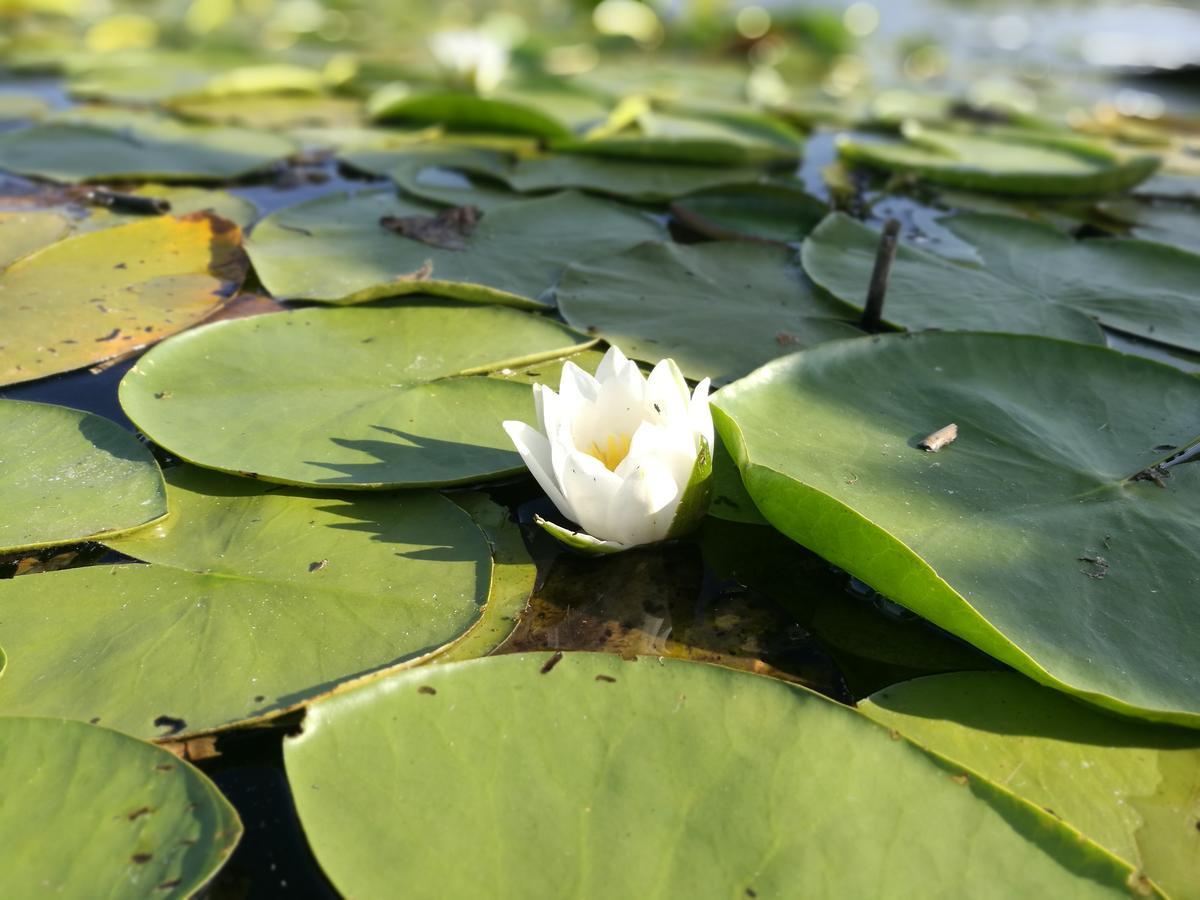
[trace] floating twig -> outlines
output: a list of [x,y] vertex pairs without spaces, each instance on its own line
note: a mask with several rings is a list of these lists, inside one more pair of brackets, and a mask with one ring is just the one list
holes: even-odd
[[108,208],[116,212],[143,215],[162,215],[171,211],[171,203],[163,198],[117,192],[96,188],[87,191],[84,195],[85,201],[92,205]]
[[951,423],[922,439],[917,445],[920,449],[930,452],[937,452],[952,442],[957,438],[958,431],[956,423]]
[[889,219],[884,225],[879,244],[862,316],[860,320],[860,327],[870,333],[877,333],[881,327],[883,306],[886,295],[890,270],[898,248],[899,220]]

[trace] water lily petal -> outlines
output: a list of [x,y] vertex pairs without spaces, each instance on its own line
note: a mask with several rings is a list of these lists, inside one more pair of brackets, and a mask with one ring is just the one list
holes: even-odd
[[564,495],[568,499],[574,514],[569,517],[589,533],[603,539],[620,539],[619,533],[614,534],[610,526],[609,517],[610,499],[620,487],[620,479],[597,459],[582,452],[551,443],[551,448],[555,477]]
[[700,381],[692,395],[689,406],[689,413],[693,431],[704,438],[710,448],[714,446],[714,426],[709,401],[710,379],[706,377]]
[[615,470],[615,474],[624,480],[638,467],[656,459],[665,463],[678,487],[682,491],[690,478],[696,456],[696,441],[690,429],[670,428],[645,421],[637,430],[632,438],[627,456]]
[[576,521],[574,509],[560,488],[553,473],[551,448],[547,437],[526,423],[507,419],[502,424],[526,466],[558,510],[566,517]]
[[600,386],[598,381],[572,362],[568,361],[564,363],[561,375],[559,391],[564,401],[570,409],[576,409],[583,401],[595,402],[599,393]]
[[630,363],[609,379],[601,381],[599,393],[594,404],[584,404],[577,410],[572,426],[572,435],[576,448],[587,451],[594,443],[603,449],[609,437],[631,437],[641,423],[644,404],[645,382],[635,364]]
[[682,495],[671,467],[664,461],[652,458],[642,461],[623,481],[618,491],[612,496],[609,514],[609,525],[612,530],[607,533],[592,532],[599,537],[606,537],[630,545],[638,545],[662,540],[667,536]]
[[612,378],[630,362],[619,348],[614,345],[607,350],[596,370],[595,377],[598,382],[602,383]]
[[664,359],[655,366],[646,380],[643,415],[647,421],[665,425],[680,424],[688,418],[689,394],[687,385],[683,375],[672,359]]

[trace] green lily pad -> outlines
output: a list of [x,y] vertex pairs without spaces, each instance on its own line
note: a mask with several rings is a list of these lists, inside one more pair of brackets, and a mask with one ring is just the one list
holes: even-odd
[[[574,193],[515,202],[461,219],[419,203],[397,197],[391,189],[328,196],[279,211],[261,221],[246,246],[262,283],[275,297],[337,303],[354,303],[417,292],[471,301],[537,308],[545,306],[537,298],[552,285],[564,267],[574,261],[614,252],[661,235],[663,230],[643,214]],[[388,217],[404,221],[389,228],[380,223]]]
[[1142,240],[1165,244],[1193,253],[1200,254],[1200,211],[1192,204],[1142,201],[1131,198],[1123,198],[1098,204],[1099,209],[1107,216],[1127,225],[1131,236]]
[[167,471],[171,516],[162,525],[107,542],[112,547],[151,565],[100,566],[18,577],[0,582],[0,615],[11,666],[0,684],[0,715],[55,715],[93,721],[146,738],[198,733],[280,714],[350,677],[420,660],[459,637],[475,624],[487,595],[491,563],[488,542],[466,514],[436,493],[412,492],[402,496],[325,494],[286,490],[184,466]]
[[434,90],[415,91],[402,84],[384,86],[369,99],[367,107],[370,117],[376,122],[407,122],[436,124],[452,131],[525,135],[547,139],[565,139],[591,126],[604,122],[609,113],[609,105],[587,92],[559,87],[530,87],[502,90],[486,97],[463,91]]
[[210,315],[238,290],[248,270],[238,227],[204,212],[180,218],[154,217],[98,232],[70,237],[12,263],[0,276],[0,385],[16,383],[65,372],[138,349],[188,327]]
[[149,449],[126,430],[104,418],[65,407],[0,398],[0,493],[4,498],[4,514],[0,521],[0,553],[100,538],[135,529],[167,515],[165,490],[161,473]]
[[17,260],[53,243],[67,235],[72,229],[72,219],[57,212],[40,211],[28,211],[0,212],[0,269],[4,269]]
[[1096,194],[1127,190],[1152,175],[1159,165],[1159,157],[1148,155],[1123,160],[1105,147],[1076,138],[1047,132],[1000,128],[974,131],[935,129],[909,120],[902,129],[904,140],[877,138],[869,140],[844,136],[838,141],[838,154],[845,160],[903,173],[913,173],[931,181],[958,187],[1017,194],[1060,195]]
[[[626,662],[610,654],[515,654],[427,669],[379,681],[311,706],[301,736],[284,740],[285,765],[304,830],[322,868],[342,893],[361,898],[392,897],[398,883],[415,895],[516,897],[573,895],[658,897],[891,896],[927,894],[932,871],[946,896],[996,897],[1020,890],[1069,897],[1124,896],[1123,870],[1093,846],[1073,840],[1057,821],[974,780],[966,788],[929,756],[832,701],[780,682],[703,664],[666,659]],[[463,865],[463,847],[472,847],[471,865]],[[883,845],[895,852],[862,852]]]
[[1200,741],[1191,733],[1133,723],[1101,715],[1012,673],[958,673],[924,678],[887,688],[859,705],[860,711],[886,727],[893,728],[926,749],[1053,813],[1150,879],[1167,896],[1181,900],[1200,898],[1200,858],[1196,851],[1196,823],[1200,818]]
[[600,136],[551,141],[551,148],[556,151],[596,156],[646,160],[662,163],[687,163],[707,165],[757,165],[797,160],[804,142],[801,135],[783,122],[767,115],[751,112],[668,112],[646,111],[631,128]]
[[[1017,336],[929,333],[835,342],[774,362],[714,397],[715,420],[759,510],[775,527],[885,595],[1040,682],[1122,713],[1197,727],[1200,723],[1200,676],[1192,662],[1200,626],[1187,609],[1200,581],[1195,503],[1200,484],[1200,466],[1159,467],[1176,452],[1196,441],[1195,423],[1184,411],[1200,404],[1200,381],[1170,367],[1088,345]],[[918,441],[954,422],[958,439],[935,454],[918,449]]]
[[529,386],[481,374],[573,352],[591,341],[555,322],[502,307],[430,302],[420,305],[393,303],[335,309],[311,308],[215,324],[189,332],[145,355],[121,382],[120,404],[142,431],[181,458],[208,467],[285,483],[327,487],[370,488],[468,483],[524,470],[500,422],[506,419],[532,420],[533,402]]
[[715,188],[680,198],[671,203],[671,213],[691,229],[714,240],[760,240],[787,243],[799,242],[810,233],[829,211],[825,204],[791,184],[774,182],[765,184]]
[[249,95],[187,97],[171,101],[170,109],[184,118],[213,124],[230,125],[274,131],[308,127],[347,128],[361,124],[364,118],[362,102],[350,97],[315,95],[247,94]]
[[[1101,342],[1091,318],[1114,330],[1200,352],[1200,308],[1195,289],[1200,282],[1200,256],[1150,242],[1119,239],[1074,240],[1048,225],[1005,216],[964,214],[941,221],[946,228],[976,249],[982,266],[963,265],[909,246],[901,246],[891,272],[884,314],[889,322],[912,329],[937,328],[1040,334],[1091,343]],[[879,239],[874,231],[838,213],[821,224],[805,242],[803,253],[804,269],[817,284],[844,301],[862,307]]]
[[0,827],[5,835],[0,851],[6,893],[13,897],[61,896],[66,897],[188,898],[200,891],[231,855],[244,830],[233,807],[201,772],[166,751],[114,731],[77,722],[42,718],[0,717]]
[[295,148],[291,141],[263,132],[239,128],[191,125],[145,113],[123,110],[74,111],[25,129],[0,134],[0,168],[20,174],[72,183],[109,180],[224,181],[265,169],[293,153]]
[[[340,158],[356,169],[392,179],[408,193],[443,203],[469,203],[471,194],[487,187],[487,182],[498,183],[521,194],[576,189],[647,203],[662,202],[709,188],[757,183],[765,177],[760,168],[689,164],[664,165],[647,161],[568,154],[511,154],[487,148],[419,146],[382,151],[372,150],[343,153]],[[445,186],[443,169],[482,178],[483,182]]]
[[708,243],[691,246],[649,242],[619,254],[569,266],[556,289],[557,302],[566,322],[615,344],[632,357],[653,363],[664,357],[673,357],[687,377],[697,379],[708,375],[721,382],[746,373],[771,359],[823,341],[860,335],[845,307],[816,295],[794,262],[794,253],[786,248],[742,242]]
[[487,601],[478,623],[460,640],[431,660],[429,664],[441,664],[487,656],[503,643],[513,631],[522,612],[526,609],[537,578],[537,568],[527,550],[520,526],[513,520],[508,509],[494,502],[483,492],[460,492],[449,495],[451,499],[469,515],[488,539],[492,553],[492,579]]

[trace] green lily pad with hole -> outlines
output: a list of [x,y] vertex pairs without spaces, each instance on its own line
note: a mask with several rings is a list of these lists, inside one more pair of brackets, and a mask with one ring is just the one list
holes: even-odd
[[185,466],[167,470],[171,516],[163,524],[108,542],[111,547],[150,565],[94,566],[0,581],[0,613],[10,665],[0,684],[0,715],[51,715],[93,721],[145,738],[179,737],[279,715],[349,678],[390,667],[415,664],[461,636],[477,622],[489,588],[491,560],[488,542],[466,513],[435,493],[341,495],[290,490]]
[[139,528],[168,514],[162,474],[149,449],[124,428],[99,416],[60,406],[0,398],[0,494],[4,499],[0,528],[0,553],[96,539]]
[[896,730],[924,748],[999,785],[1019,797],[1049,811],[1151,880],[1169,898],[1192,900],[1200,896],[1200,857],[1197,853],[1197,823],[1200,819],[1200,741],[1194,733],[1151,727],[1102,715],[1013,673],[958,673],[924,678],[886,688],[860,704],[858,709],[880,724]]
[[[1062,897],[1125,896],[1124,869],[1093,846],[1075,839],[1052,817],[948,768],[843,706],[782,682],[707,665],[670,659],[626,661],[610,654],[533,654],[504,656],[432,668],[378,681],[311,706],[302,735],[284,740],[285,765],[300,818],[317,860],[340,892],[366,900],[393,896],[398,883],[414,895],[515,897],[592,896],[680,897],[871,896],[928,895],[935,876],[938,896],[998,897],[1024,891]],[[463,865],[463,847],[471,847],[471,865]]]
[[[409,194],[446,204],[474,203],[469,197],[476,191],[502,186],[520,194],[576,189],[646,203],[658,203],[718,186],[753,184],[765,178],[763,170],[755,167],[688,164],[664,165],[648,161],[569,154],[512,154],[480,147],[418,145],[407,149],[349,151],[339,157],[356,169],[392,179]],[[459,173],[458,183],[446,183],[446,173]]]
[[224,181],[267,169],[293,153],[296,148],[290,141],[264,132],[238,128],[188,124],[146,113],[123,110],[89,110],[65,113],[26,129],[0,134],[0,169],[20,174],[69,183],[118,180],[193,181]]
[[666,357],[674,358],[686,376],[695,380],[709,375],[719,382],[745,374],[768,360],[824,341],[862,334],[849,321],[854,315],[842,305],[816,295],[794,261],[795,254],[787,248],[742,242],[706,243],[692,246],[657,242],[642,244],[622,253],[573,265],[564,274],[555,292],[561,313],[570,325],[620,346],[629,356],[652,363]]
[[120,384],[122,408],[154,442],[199,465],[285,483],[334,488],[408,487],[469,483],[525,470],[500,423],[506,419],[532,420],[533,402],[529,386],[486,374],[571,353],[592,342],[557,322],[502,307],[427,301],[421,305],[396,303],[342,308],[311,308],[216,324],[193,330],[144,356]]
[[1103,146],[1074,137],[1048,132],[1003,128],[972,130],[936,129],[909,120],[902,129],[903,139],[840,137],[837,150],[843,160],[901,173],[912,173],[930,181],[951,186],[1004,193],[1063,196],[1097,194],[1127,190],[1151,176],[1159,166],[1159,158],[1150,154],[1123,159]]
[[5,835],[0,852],[6,895],[13,897],[63,896],[72,897],[188,898],[200,891],[230,858],[244,831],[235,809],[200,771],[167,751],[103,727],[52,718],[0,717],[0,829]]
[[241,232],[235,225],[204,212],[178,218],[164,216],[147,218],[118,227],[69,237],[13,262],[0,275],[0,385],[18,383],[70,371],[144,347],[192,325],[210,315],[238,291],[249,267],[241,248]]
[[[1098,347],[1024,336],[928,333],[833,342],[775,362],[720,392],[713,401],[717,425],[759,510],[775,527],[886,596],[1040,682],[1120,713],[1193,727],[1200,726],[1200,675],[1193,663],[1200,625],[1188,608],[1200,585],[1200,536],[1194,510],[1200,490],[1200,465],[1162,465],[1198,439],[1191,409],[1200,408],[1200,381],[1168,366]],[[919,449],[918,442],[953,422],[958,438],[936,453]]]
[[0,271],[14,262],[63,238],[72,230],[72,219],[58,212],[37,210],[33,211],[0,211]]
[[793,243],[803,240],[829,211],[826,205],[793,184],[771,182],[766,184],[715,188],[682,197],[672,202],[670,208],[673,215],[687,227],[713,240],[753,240]]
[[[1200,352],[1200,301],[1195,290],[1200,281],[1200,256],[1146,241],[1118,239],[1074,240],[1050,226],[1013,217],[965,213],[941,221],[947,229],[974,248],[983,264],[976,266],[955,263],[933,253],[902,245],[892,268],[884,311],[885,320],[909,329],[936,328],[1039,334],[1098,344],[1099,340],[1092,319],[1114,330]],[[804,270],[819,285],[846,302],[862,306],[878,246],[878,233],[837,213],[821,224],[805,242],[803,253]]]
[[246,248],[265,287],[276,297],[348,304],[413,293],[532,308],[545,307],[539,299],[569,263],[625,249],[639,242],[661,236],[662,228],[641,213],[574,193],[522,201],[484,210],[441,210],[396,196],[391,189],[328,196],[282,210],[264,219],[254,230]]

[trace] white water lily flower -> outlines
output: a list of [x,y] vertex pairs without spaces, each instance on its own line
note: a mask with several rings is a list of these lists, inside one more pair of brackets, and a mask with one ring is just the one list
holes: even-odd
[[435,33],[429,40],[430,50],[436,62],[446,75],[459,86],[473,89],[481,93],[491,92],[500,84],[508,67],[509,51],[506,45],[489,34],[481,30],[459,29]]
[[533,385],[535,404],[540,431],[523,422],[505,421],[503,425],[532,474],[561,513],[583,529],[576,533],[538,518],[539,524],[565,543],[590,552],[614,552],[676,536],[693,527],[707,511],[712,471],[713,423],[708,399],[709,379],[702,380],[691,395],[679,367],[669,358],[658,363],[647,377],[614,346],[604,356],[593,378],[571,362],[564,363],[558,394],[542,384]]

